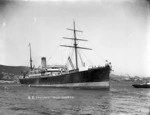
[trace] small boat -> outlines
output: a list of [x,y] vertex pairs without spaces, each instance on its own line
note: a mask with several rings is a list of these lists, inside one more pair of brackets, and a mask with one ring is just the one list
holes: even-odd
[[136,84],[131,85],[134,87],[137,88],[150,88],[150,82],[146,83]]

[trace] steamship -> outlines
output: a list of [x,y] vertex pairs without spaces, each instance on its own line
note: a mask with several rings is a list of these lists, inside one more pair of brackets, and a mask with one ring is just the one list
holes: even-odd
[[76,35],[77,32],[83,32],[81,31],[76,29],[75,24],[75,22],[73,22],[73,29],[67,29],[73,31],[73,33],[74,37],[72,38],[62,37],[65,39],[69,39],[74,41],[74,44],[71,46],[65,45],[61,45],[59,46],[72,48],[74,49],[75,57],[75,67],[70,57],[69,55],[68,57],[68,61],[69,61],[72,68],[70,71],[67,66],[63,65],[47,65],[46,62],[46,58],[44,57],[41,58],[41,68],[33,68],[32,65],[31,49],[31,45],[29,45],[30,49],[30,71],[25,73],[26,72],[23,73],[22,78],[19,79],[20,83],[23,85],[31,86],[36,87],[49,87],[68,88],[80,88],[105,89],[109,89],[109,75],[111,70],[111,66],[108,62],[104,65],[106,66],[92,67],[88,68],[83,70],[78,67],[78,50],[81,49],[88,50],[92,50],[92,49],[78,46],[77,41],[88,41],[86,40],[77,38]]

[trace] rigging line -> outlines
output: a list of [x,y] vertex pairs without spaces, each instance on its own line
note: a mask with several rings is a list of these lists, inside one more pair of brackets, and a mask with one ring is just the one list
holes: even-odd
[[[72,57],[74,53],[74,49],[70,49],[72,50],[72,54],[70,53],[69,55],[72,60]],[[66,66],[68,63],[68,59],[67,57]],[[71,54],[71,55],[70,56],[70,54]]]
[[48,63],[49,61],[55,54],[58,48],[58,45],[53,52],[52,54],[53,55],[49,57],[47,61]]
[[58,45],[55,49],[52,54],[48,59],[47,62],[51,61],[49,60],[52,59],[52,57],[57,53],[55,52],[59,49],[58,48],[60,45],[62,41],[62,39],[61,39]]
[[[67,51],[66,55],[67,53],[67,56],[70,55],[70,51],[71,53],[70,49],[65,51]],[[62,56],[63,58],[66,57],[62,55],[62,52],[61,55],[61,63],[63,63],[63,61]],[[68,56],[65,62],[67,62],[63,64],[66,66],[67,66],[68,60]],[[70,40],[69,42],[71,42]],[[60,43],[60,45],[61,45],[61,44]]]
[[73,70],[74,66],[70,56],[67,58],[66,66],[69,68],[69,64],[72,68]]
[[[106,58],[105,60],[100,54],[100,56],[96,55],[99,54],[94,51],[96,50],[92,50],[93,52],[96,56],[96,57],[101,59],[101,61],[105,62]],[[90,47],[91,46],[95,46],[93,45],[91,45],[93,44],[89,42]]]
[[[76,29],[79,30],[77,29],[81,30],[78,25],[79,24],[76,24]],[[80,32],[80,33],[84,33],[82,32],[84,31]]]
[[[62,57],[65,57],[66,59],[66,61],[64,60],[62,60],[62,63],[67,66],[68,60],[68,55],[69,57],[72,51],[72,49],[68,49],[67,51],[66,49],[67,52],[65,56],[62,54],[61,58]],[[69,41],[69,45],[70,43],[71,42],[73,41]],[[67,62],[65,63],[63,63],[63,61]],[[67,55],[67,56],[66,57],[66,55]]]
[[27,59],[27,65],[25,66],[30,66],[30,63]]
[[73,48],[72,50],[72,54],[69,56],[72,58],[75,50]]
[[[74,51],[74,49],[70,49],[69,57],[70,56],[72,56]],[[69,41],[71,42],[72,45],[73,43],[73,41]]]
[[78,51],[79,56],[82,66],[84,66],[84,63],[81,56],[80,51]]
[[104,59],[101,55],[99,56],[98,57],[97,53],[93,50],[97,57],[98,58],[102,59],[100,60],[104,62],[106,61],[106,59]]
[[[67,56],[68,56],[70,56],[70,59],[72,54],[73,54],[74,49],[71,49],[67,52],[69,52]],[[68,57],[67,57],[66,66],[68,62]],[[70,41],[71,44],[73,44],[73,41]]]
[[[30,63],[27,57],[27,60],[24,61],[26,61],[24,65],[28,67],[30,66]],[[27,56],[29,57],[30,55],[29,53],[29,56],[27,52]]]
[[76,50],[72,49],[72,55],[71,53],[70,57],[73,61],[73,55],[75,51]]
[[68,28],[72,28],[73,26],[72,22],[71,24],[69,24]]
[[83,52],[82,53],[86,59],[89,63],[89,65],[93,65],[92,61],[88,58],[87,57]]

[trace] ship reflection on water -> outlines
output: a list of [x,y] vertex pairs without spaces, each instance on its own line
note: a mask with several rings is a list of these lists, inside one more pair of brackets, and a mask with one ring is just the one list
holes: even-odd
[[27,87],[12,85],[11,86],[7,85],[0,85],[0,91],[3,92],[0,96],[0,114],[7,115],[23,115],[21,114],[30,115],[64,115],[118,115],[148,115],[149,111],[150,103],[150,90],[148,89],[137,89],[132,87],[131,84],[127,83],[123,83],[113,82],[111,80],[111,86],[110,91],[108,90],[91,90],[75,89],[53,88],[39,88]]

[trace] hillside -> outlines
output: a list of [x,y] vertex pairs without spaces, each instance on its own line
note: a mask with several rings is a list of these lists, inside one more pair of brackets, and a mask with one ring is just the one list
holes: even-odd
[[29,67],[21,66],[10,66],[0,65],[0,79],[13,79],[17,76],[20,76],[21,74],[21,72],[26,71],[30,70],[29,69]]
[[[21,77],[23,71],[29,71],[29,67],[23,66],[10,66],[0,65],[0,80],[15,80],[19,78],[20,78],[20,75]],[[146,80],[150,81],[150,77],[146,78],[142,78],[138,76],[131,77],[128,75],[129,76],[125,75],[120,75],[110,74],[110,80],[113,81],[141,81]]]
[[126,81],[139,82],[143,82],[150,81],[150,77],[136,76],[122,75],[120,75],[110,74],[110,80],[113,81]]

